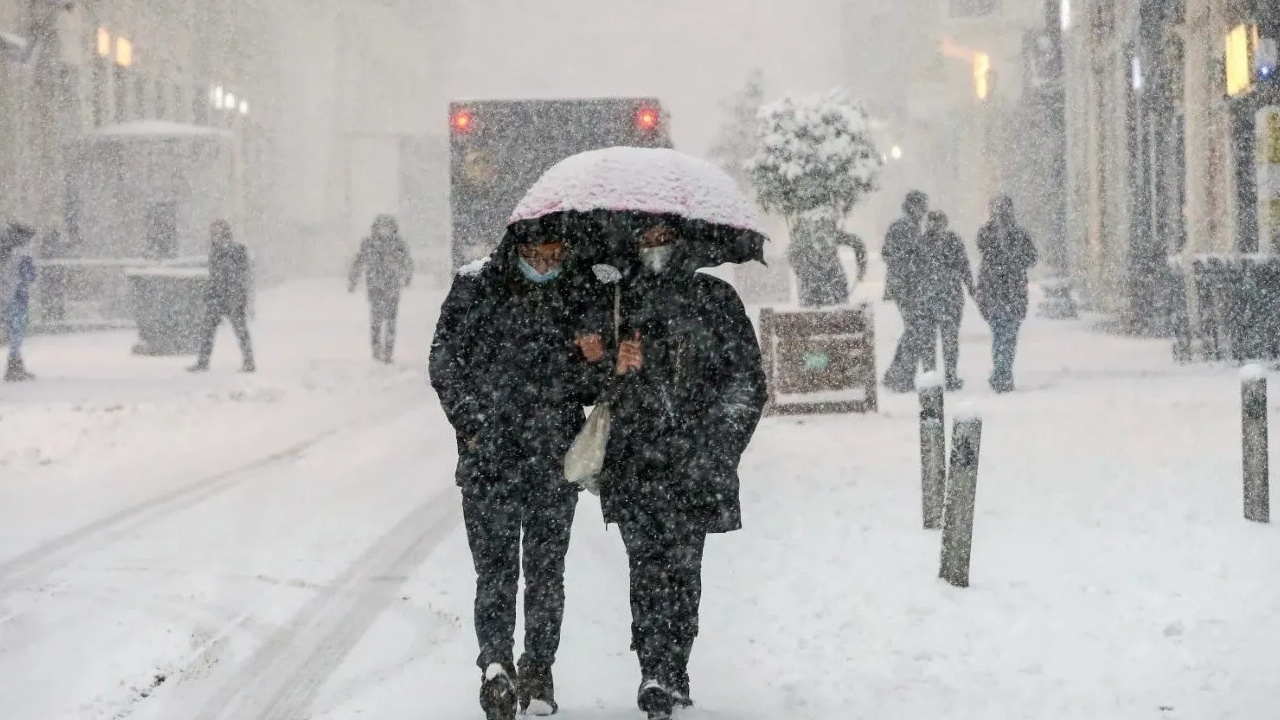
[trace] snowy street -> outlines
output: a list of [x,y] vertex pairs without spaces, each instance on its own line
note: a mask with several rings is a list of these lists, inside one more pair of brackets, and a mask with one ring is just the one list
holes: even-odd
[[[367,356],[366,302],[334,281],[311,280],[264,291],[253,327],[260,373],[240,375],[231,330],[222,328],[211,374],[187,375],[188,358],[132,358],[130,332],[41,337],[29,341],[27,363],[41,380],[0,390],[0,702],[11,718],[111,720],[461,720],[480,717],[471,612],[474,578],[454,482],[454,437],[425,378],[426,357],[442,290],[413,287],[405,296],[396,366],[375,365]],[[1017,393],[997,397],[986,386],[989,335],[971,305],[965,318],[961,370],[969,388],[947,398],[949,412],[969,400],[985,417],[970,589],[955,589],[938,580],[939,535],[921,530],[916,397],[882,394],[879,415],[765,419],[742,464],[745,530],[708,540],[701,633],[692,660],[693,720],[1007,719],[1273,719],[1280,697],[1280,534],[1241,518],[1239,382],[1233,366],[1173,366],[1167,342],[1105,335],[1082,321],[1030,320],[1019,352]],[[582,495],[568,561],[566,621],[555,678],[564,720],[637,718],[625,555],[616,528],[604,528],[596,499]],[[883,370],[901,327],[893,307],[879,306],[877,346]],[[879,298],[881,288],[870,284],[856,295]]]

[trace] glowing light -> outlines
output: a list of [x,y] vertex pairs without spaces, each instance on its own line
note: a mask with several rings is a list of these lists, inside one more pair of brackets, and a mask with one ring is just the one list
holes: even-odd
[[891,149],[890,154],[893,159],[897,160],[902,158],[903,154],[902,148],[898,145],[894,145]]
[[112,51],[112,37],[108,29],[104,27],[99,27],[96,32],[96,46],[98,55],[105,57],[110,56]]
[[214,107],[218,109],[222,109],[224,105],[224,101],[225,97],[223,88],[220,86],[215,86],[211,92],[211,97]]
[[247,115],[249,111],[249,106],[248,101],[242,100],[239,107],[239,110],[242,115]]
[[655,130],[659,124],[660,118],[658,111],[652,108],[642,108],[637,112],[636,119],[636,125],[639,130],[647,132]]
[[1225,58],[1226,72],[1226,92],[1229,97],[1234,97],[1245,93],[1252,89],[1254,50],[1256,46],[1257,27],[1243,24],[1232,29],[1226,38]]
[[990,57],[987,53],[979,52],[974,55],[973,62],[973,69],[975,88],[975,93],[980,100],[987,100],[990,94],[990,83],[991,61]]
[[1071,0],[1061,0],[1060,13],[1061,29],[1064,31],[1069,31],[1072,23],[1072,11]]
[[131,41],[123,37],[116,38],[116,62],[122,67],[130,67],[133,63],[133,47]]
[[450,120],[450,124],[453,130],[459,134],[464,134],[470,132],[474,127],[475,120],[474,115],[470,110],[462,109],[455,112]]
[[224,104],[225,108],[229,110],[234,110],[237,106],[237,102],[236,97],[233,93],[227,92],[224,97]]

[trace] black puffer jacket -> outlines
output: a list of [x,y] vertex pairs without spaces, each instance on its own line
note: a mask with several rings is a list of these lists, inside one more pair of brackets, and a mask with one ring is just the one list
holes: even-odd
[[1029,301],[1028,284],[1028,271],[1035,266],[1038,260],[1037,250],[1029,234],[1014,222],[1005,220],[994,220],[984,225],[977,236],[977,244],[981,257],[977,286],[977,302],[984,319],[991,321],[1020,321],[1026,318]]
[[707,532],[729,532],[742,527],[737,466],[754,432],[766,400],[765,379],[757,337],[739,297],[730,285],[707,275],[673,271],[662,275],[641,275],[624,287],[622,338],[630,338],[637,329],[643,341],[644,369],[616,380],[612,427],[601,485],[601,499],[606,522],[622,522],[633,514],[683,514]]
[[608,362],[588,365],[574,341],[581,332],[600,332],[600,323],[587,311],[602,304],[584,293],[599,292],[589,287],[571,288],[564,279],[539,286],[526,280],[514,268],[514,257],[504,262],[496,259],[476,272],[465,268],[456,278],[440,313],[430,357],[430,380],[457,435],[459,459],[456,478],[459,485],[487,482],[533,482],[571,490],[563,475],[563,457],[585,421],[584,406],[591,404],[610,367]]

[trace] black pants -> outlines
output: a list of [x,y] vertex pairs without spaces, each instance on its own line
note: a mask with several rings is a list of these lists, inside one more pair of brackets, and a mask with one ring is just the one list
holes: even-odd
[[644,679],[658,679],[670,688],[688,688],[688,664],[699,626],[699,608],[702,590],[701,567],[706,534],[686,520],[668,517],[636,517],[620,523],[621,534],[627,551],[630,574],[630,601],[632,613],[632,649],[636,651]]
[[933,346],[929,341],[929,332],[931,321],[929,314],[910,304],[899,303],[899,310],[903,317],[904,331],[900,338],[893,358],[884,378],[885,384],[895,388],[907,389],[913,387],[918,366],[925,357],[928,348]]
[[400,296],[398,292],[381,291],[369,293],[371,344],[374,358],[390,362],[393,356],[396,337],[396,329]]
[[463,489],[464,521],[476,573],[475,626],[480,652],[476,663],[483,669],[493,662],[512,667],[518,587],[522,564],[525,578],[524,615],[524,657],[530,661],[553,664],[558,649],[564,610],[564,567],[578,495],[561,480],[557,487],[550,478],[531,492],[516,483],[495,482]]
[[960,347],[959,340],[961,321],[961,315],[948,312],[934,313],[929,319],[927,329],[923,334],[922,351],[923,368],[927,373],[937,370],[937,346],[939,337],[941,341],[945,375],[948,380],[958,379],[958,363]]
[[988,320],[992,331],[992,349],[993,369],[991,380],[993,385],[1013,386],[1013,367],[1015,359],[1021,320],[1015,317],[996,317]]
[[198,359],[200,365],[207,366],[211,358],[218,327],[224,317],[230,322],[240,347],[243,362],[247,367],[253,364],[253,350],[247,323],[245,306],[223,307],[211,304],[207,308],[201,331],[201,343]]

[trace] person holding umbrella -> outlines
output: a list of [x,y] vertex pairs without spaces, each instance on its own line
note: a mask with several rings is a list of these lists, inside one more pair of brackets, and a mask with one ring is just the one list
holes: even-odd
[[[593,404],[595,390],[610,372],[599,330],[585,310],[595,305],[592,287],[578,283],[563,271],[572,246],[551,227],[542,226],[522,236],[510,231],[492,258],[461,268],[442,307],[430,355],[430,381],[457,436],[458,463],[455,478],[461,490],[464,523],[476,573],[475,629],[480,649],[477,663],[482,672],[480,703],[488,720],[513,720],[518,709],[534,716],[556,712],[552,668],[560,641],[565,598],[563,577],[578,489],[563,480],[563,457],[584,423],[583,405]],[[517,666],[513,661],[517,592],[522,567],[524,572],[524,653]]]
[[669,718],[675,705],[691,705],[689,661],[699,626],[702,557],[706,535],[741,529],[738,465],[760,419],[767,395],[760,348],[743,304],[730,284],[696,271],[707,266],[763,260],[763,236],[753,206],[720,168],[674,150],[618,147],[572,156],[548,170],[516,207],[509,229],[556,218],[586,242],[575,248],[574,266],[590,269],[610,290],[595,297],[594,327],[616,329],[616,349],[588,333],[580,347],[588,359],[608,352],[610,376],[595,395],[597,412],[607,406],[606,422],[587,426],[565,459],[565,478],[582,478],[583,458],[591,458],[597,472],[583,486],[598,491],[606,524],[618,524],[628,556],[632,644],[642,672],[636,703],[653,719]]

